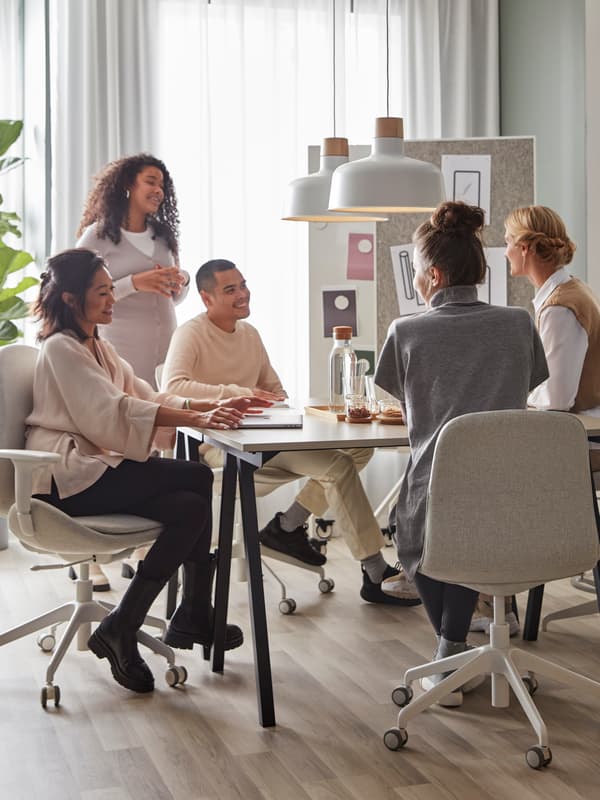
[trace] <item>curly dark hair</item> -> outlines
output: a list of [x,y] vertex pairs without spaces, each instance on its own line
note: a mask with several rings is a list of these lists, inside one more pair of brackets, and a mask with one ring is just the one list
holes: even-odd
[[148,216],[146,221],[152,228],[155,235],[163,238],[174,255],[178,256],[179,218],[176,196],[172,179],[164,163],[150,154],[141,153],[109,162],[94,178],[94,184],[87,198],[77,233],[77,239],[88,226],[95,222],[97,235],[101,238],[109,238],[117,245],[121,239],[121,228],[128,211],[128,202],[127,191],[134,184],[136,177],[145,167],[152,166],[161,170],[164,180],[164,198],[156,215]]
[[421,252],[428,266],[435,265],[446,275],[448,285],[472,285],[484,282],[487,267],[481,236],[485,218],[484,212],[480,207],[468,205],[462,202],[447,201],[439,205],[434,211],[429,219],[418,227],[413,236],[413,241]]

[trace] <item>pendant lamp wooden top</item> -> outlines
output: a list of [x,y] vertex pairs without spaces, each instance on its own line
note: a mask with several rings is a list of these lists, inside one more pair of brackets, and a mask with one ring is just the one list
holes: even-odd
[[337,156],[348,157],[349,153],[349,146],[347,138],[339,137],[324,138],[321,150],[321,156]]
[[403,127],[403,119],[395,117],[378,117],[376,119],[375,138],[404,138]]

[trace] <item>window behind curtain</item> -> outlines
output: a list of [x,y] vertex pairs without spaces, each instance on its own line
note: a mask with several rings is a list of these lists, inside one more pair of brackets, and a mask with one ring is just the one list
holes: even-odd
[[[216,0],[211,3],[182,0],[163,0],[158,9],[163,56],[158,85],[160,154],[174,176],[182,222],[181,266],[193,272],[206,260],[219,257],[234,260],[247,278],[252,292],[250,321],[260,329],[275,367],[291,395],[297,391],[297,370],[307,346],[307,224],[280,221],[286,183],[307,172],[307,146],[333,135],[332,14],[331,0],[258,1]],[[355,2],[355,13],[350,15],[348,2],[337,2],[336,47],[337,136],[349,136],[353,142],[369,143],[376,116],[385,114],[385,5],[374,0]],[[394,98],[401,97],[400,53],[394,48],[391,61]],[[177,312],[185,320],[203,309],[194,290]],[[399,40],[399,14],[392,17],[392,36]],[[391,113],[401,113],[400,101],[395,99]]]

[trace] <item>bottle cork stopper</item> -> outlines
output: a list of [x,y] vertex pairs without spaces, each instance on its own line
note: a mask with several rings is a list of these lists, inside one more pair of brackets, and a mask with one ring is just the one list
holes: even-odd
[[394,117],[378,117],[376,120],[375,138],[403,138],[403,119]]
[[352,326],[334,326],[332,330],[334,338],[339,339],[351,339],[352,335]]
[[336,137],[324,138],[321,150],[321,154],[324,156],[348,156],[349,154],[348,138]]

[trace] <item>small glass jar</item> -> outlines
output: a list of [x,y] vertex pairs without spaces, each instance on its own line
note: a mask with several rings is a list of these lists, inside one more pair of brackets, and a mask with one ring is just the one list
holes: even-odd
[[371,419],[371,414],[366,396],[363,394],[348,394],[346,397],[346,421],[357,422],[366,421]]
[[403,415],[401,407],[398,401],[390,400],[379,401],[379,418],[384,421],[387,420],[391,422],[397,422],[399,423],[403,422]]

